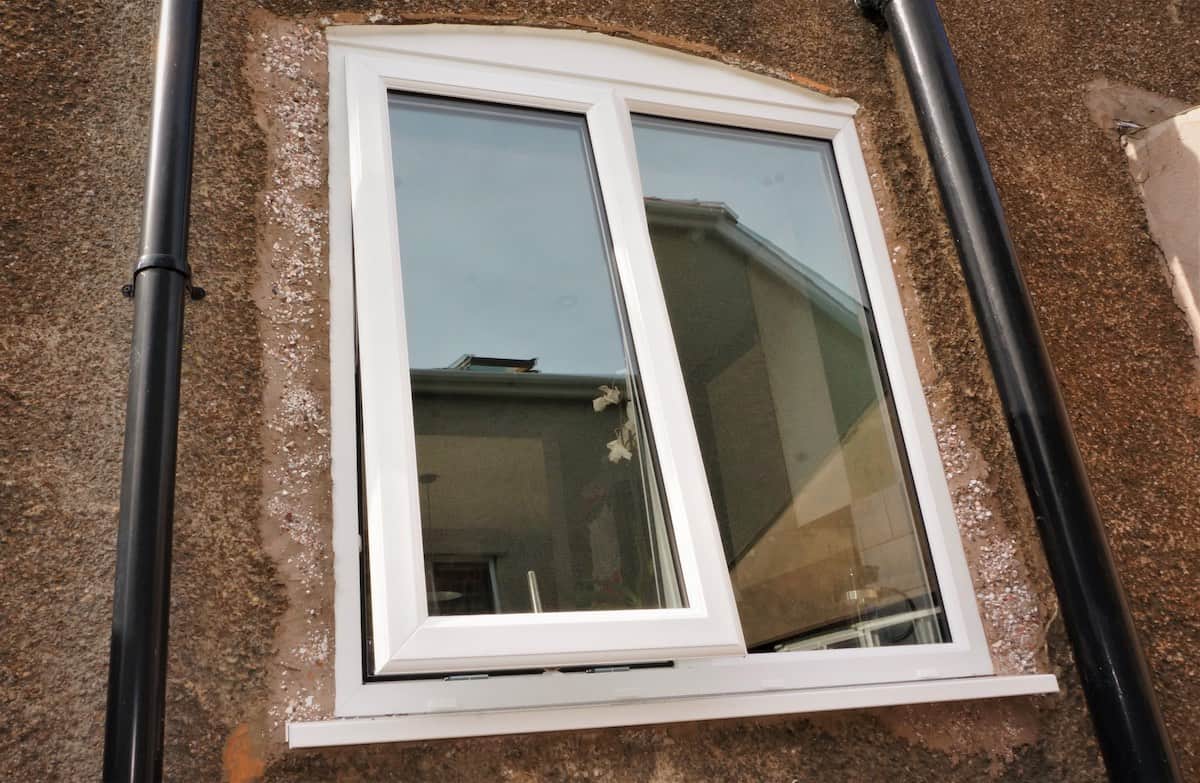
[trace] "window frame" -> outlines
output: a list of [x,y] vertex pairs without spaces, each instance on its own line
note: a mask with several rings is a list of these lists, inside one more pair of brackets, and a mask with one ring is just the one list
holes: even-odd
[[[856,103],[702,59],[592,33],[508,27],[425,26],[330,28],[330,228],[332,452],[335,582],[335,716],[344,717],[403,715],[404,727],[392,733],[398,739],[649,722],[791,711],[832,708],[840,693],[846,706],[1057,690],[1053,676],[992,677],[993,669],[942,465],[866,165],[855,128]],[[831,142],[882,358],[881,373],[888,381],[952,641],[912,646],[728,655],[676,662],[672,667],[618,671],[552,672],[461,680],[366,681],[364,677],[359,538],[351,180],[353,127],[346,103],[356,79],[375,78],[403,67],[404,84],[437,94],[530,105],[547,99],[513,94],[573,85],[577,92],[553,92],[550,108],[576,108],[584,91],[610,114],[625,112],[616,132],[629,135],[626,158],[625,199],[641,206],[641,189],[628,115],[636,113],[805,136]],[[643,211],[616,213],[605,194],[611,229],[649,244]],[[642,366],[665,360],[679,372],[673,345],[660,356],[638,345]],[[706,481],[700,494],[712,512]],[[459,719],[451,731],[447,717]]]

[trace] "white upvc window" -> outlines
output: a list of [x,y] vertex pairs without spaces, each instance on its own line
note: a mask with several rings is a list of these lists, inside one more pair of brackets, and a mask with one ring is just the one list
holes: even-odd
[[857,105],[711,62],[593,34],[515,28],[434,26],[330,29],[331,337],[336,605],[336,715],[374,720],[291,725],[294,746],[636,723],[1053,690],[1053,677],[991,678],[992,667],[853,119]]

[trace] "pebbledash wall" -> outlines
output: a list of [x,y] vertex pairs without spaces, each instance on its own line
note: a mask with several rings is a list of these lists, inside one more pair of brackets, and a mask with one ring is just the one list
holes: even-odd
[[[1104,777],[1019,475],[899,71],[886,36],[862,19],[849,0],[715,0],[699,3],[560,0],[354,2],[209,0],[205,7],[190,260],[209,298],[189,306],[179,458],[165,758],[168,780],[455,780],[820,781],[1095,781]],[[285,749],[285,722],[327,716],[332,710],[332,571],[330,530],[325,28],[337,24],[410,24],[433,22],[571,27],[616,35],[728,63],[859,102],[858,122],[998,673],[1053,672],[1061,679],[1058,695],[759,719],[300,752]],[[24,1],[0,10],[0,598],[0,779],[95,780],[100,769],[130,310],[118,293],[136,253],[157,4],[86,0],[65,4]],[[1174,0],[1143,3],[943,0],[941,6],[1146,648],[1186,776],[1200,780],[1200,461],[1200,392],[1194,349],[1121,149],[1119,131],[1162,108],[1200,103],[1200,8]]]

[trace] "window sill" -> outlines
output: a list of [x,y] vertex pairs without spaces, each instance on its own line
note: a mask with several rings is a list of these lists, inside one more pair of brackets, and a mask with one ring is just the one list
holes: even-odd
[[994,676],[843,687],[779,691],[565,707],[336,719],[288,723],[288,741],[290,748],[302,748],[585,729],[849,709],[1053,693],[1058,691],[1058,682],[1052,674]]

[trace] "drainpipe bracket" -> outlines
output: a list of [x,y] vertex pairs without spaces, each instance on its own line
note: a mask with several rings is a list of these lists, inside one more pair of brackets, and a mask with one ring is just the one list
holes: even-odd
[[188,283],[189,296],[193,300],[203,299],[206,294],[204,289],[191,283],[191,269],[185,260],[169,254],[144,254],[139,258],[134,270],[132,282],[121,286],[121,294],[127,298],[132,298],[135,293],[137,276],[143,271],[156,268],[174,271],[183,276]]

